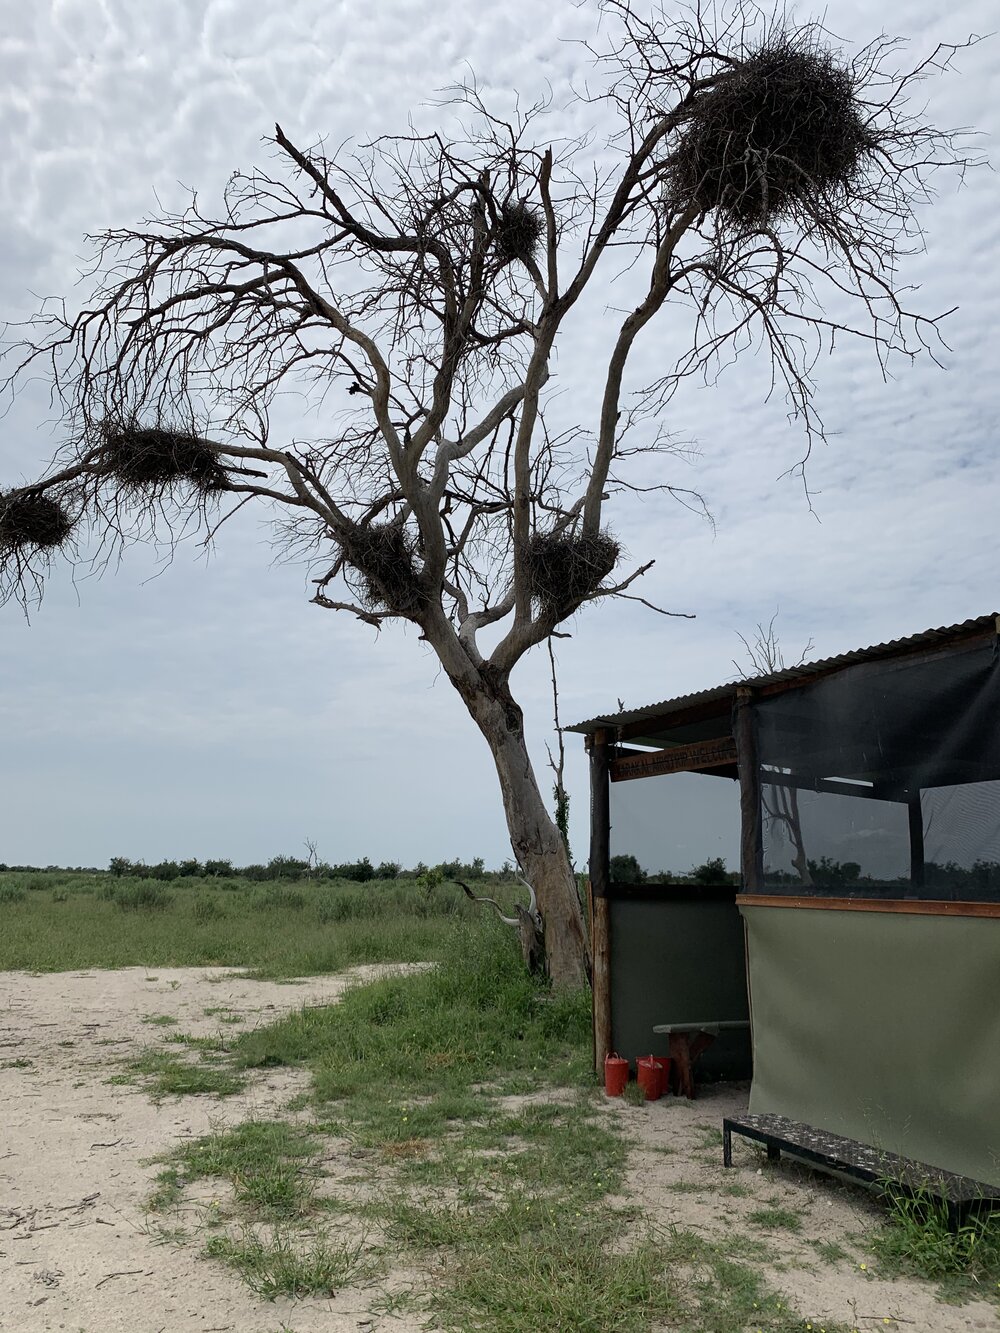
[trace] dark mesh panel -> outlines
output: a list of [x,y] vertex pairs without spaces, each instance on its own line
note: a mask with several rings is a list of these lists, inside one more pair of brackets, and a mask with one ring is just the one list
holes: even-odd
[[755,702],[754,711],[761,768],[764,884],[770,890],[840,895],[971,899],[1000,897],[1000,662],[994,644],[913,661],[872,662],[850,667],[807,686]]
[[910,851],[907,808],[901,805],[844,795],[800,790],[775,784],[762,784],[765,884],[832,890],[855,887],[862,881],[886,884],[908,884],[910,873]]

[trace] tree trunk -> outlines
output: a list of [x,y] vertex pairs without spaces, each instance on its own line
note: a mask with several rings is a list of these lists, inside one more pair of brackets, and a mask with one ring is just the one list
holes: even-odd
[[522,713],[505,686],[460,691],[472,715],[490,747],[497,770],[512,848],[524,875],[535,890],[539,912],[542,918],[547,966],[553,985],[563,990],[589,985],[590,963],[586,931],[576,883],[563,838],[543,801],[525,744]]

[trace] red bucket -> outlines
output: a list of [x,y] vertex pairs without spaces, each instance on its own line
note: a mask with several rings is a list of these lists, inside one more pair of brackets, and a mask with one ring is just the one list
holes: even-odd
[[629,1066],[627,1060],[620,1057],[614,1052],[606,1056],[604,1067],[606,1095],[610,1097],[622,1096],[628,1080]]
[[656,1057],[650,1056],[637,1059],[637,1079],[639,1086],[644,1089],[646,1102],[659,1099],[663,1091],[663,1070]]

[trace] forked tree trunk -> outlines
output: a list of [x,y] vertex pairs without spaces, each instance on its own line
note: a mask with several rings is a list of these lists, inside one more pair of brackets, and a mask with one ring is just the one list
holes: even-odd
[[521,710],[503,685],[494,691],[459,689],[490,748],[498,775],[512,848],[525,877],[534,888],[543,925],[545,954],[553,986],[565,990],[589,985],[590,963],[586,930],[577,887],[565,843],[541,795],[525,743]]

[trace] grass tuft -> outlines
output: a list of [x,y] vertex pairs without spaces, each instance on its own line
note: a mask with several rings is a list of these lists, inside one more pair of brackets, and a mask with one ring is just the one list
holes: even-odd
[[975,1293],[1000,1299],[1000,1215],[990,1214],[970,1218],[955,1231],[950,1230],[946,1203],[936,1196],[924,1191],[912,1197],[890,1187],[885,1191],[890,1213],[888,1224],[873,1236],[873,1249],[885,1271],[893,1275],[913,1275],[938,1281],[949,1296],[958,1297]]
[[372,1263],[364,1256],[364,1243],[335,1242],[326,1237],[316,1237],[307,1249],[302,1249],[297,1239],[279,1232],[266,1241],[248,1227],[238,1241],[227,1235],[209,1239],[204,1251],[207,1257],[221,1259],[239,1273],[255,1293],[264,1298],[319,1296],[334,1297],[342,1287],[372,1274]]
[[246,1081],[243,1076],[217,1064],[186,1062],[172,1052],[158,1047],[149,1047],[126,1065],[123,1073],[113,1076],[109,1082],[120,1085],[140,1082],[153,1098],[209,1094],[219,1097],[234,1095],[244,1089]]

